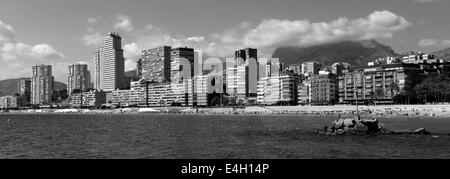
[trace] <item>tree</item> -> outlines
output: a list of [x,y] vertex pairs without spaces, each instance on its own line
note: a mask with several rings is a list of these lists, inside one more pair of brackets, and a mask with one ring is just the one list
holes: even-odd
[[390,83],[390,85],[388,87],[389,91],[390,89],[390,94],[392,103],[394,103],[394,100],[393,99],[396,94],[394,93],[398,93],[400,90],[399,86],[398,86],[397,82],[392,82],[394,83]]
[[384,94],[384,90],[382,88],[378,88],[375,90],[375,94],[374,94],[377,100],[378,99],[382,99],[386,96]]

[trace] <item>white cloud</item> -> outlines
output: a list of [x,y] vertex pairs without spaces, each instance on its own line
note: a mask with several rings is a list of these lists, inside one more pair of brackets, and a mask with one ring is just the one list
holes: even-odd
[[126,32],[130,32],[134,30],[134,28],[132,24],[131,20],[128,16],[121,14],[120,14],[116,16],[116,22],[115,22],[113,27],[116,29],[122,30]]
[[93,25],[98,23],[98,19],[96,18],[90,18],[86,21],[90,24]]
[[16,35],[13,29],[13,27],[4,23],[0,19],[0,63],[3,65],[0,65],[0,79],[16,78],[30,76],[31,70],[31,66],[38,63],[44,63],[49,64],[51,60],[61,60],[65,58],[64,54],[54,49],[51,45],[43,43],[43,44],[32,45],[22,42],[20,42],[15,39]]
[[98,47],[102,43],[104,36],[99,33],[100,32],[94,32],[96,33],[85,34],[81,39],[84,45],[89,46],[94,46]]
[[437,2],[441,2],[446,1],[448,0],[413,0],[414,2],[419,3],[426,3]]
[[150,30],[151,30],[155,27],[151,24],[149,24],[145,26],[145,29]]
[[139,47],[136,43],[132,43],[130,44],[126,44],[123,49],[124,49],[124,56],[126,60],[125,63],[125,70],[127,71],[135,69],[136,67],[137,60],[141,58],[141,51]]
[[305,20],[294,21],[273,19],[265,20],[254,29],[249,30],[247,34],[244,35],[244,45],[260,48],[264,48],[268,47],[273,48],[282,45],[312,45],[343,40],[354,40],[380,38],[391,38],[394,32],[396,32],[404,29],[412,25],[406,19],[391,12],[383,10],[385,11],[376,11],[365,18],[355,19],[351,20],[345,17],[329,22],[318,22],[312,23]]
[[31,52],[30,55],[36,58],[45,58],[60,59],[65,58],[63,54],[55,50],[51,45],[45,44],[39,44],[34,46],[30,48]]
[[[206,56],[221,57],[228,57],[232,56],[234,51],[241,48],[250,47],[259,49],[260,56],[270,57],[277,47],[294,45],[305,46],[334,42],[345,40],[359,40],[368,39],[391,38],[398,32],[413,25],[403,17],[386,10],[372,12],[367,17],[352,19],[345,17],[341,17],[329,22],[312,22],[308,20],[298,20],[264,19],[258,24],[246,22],[239,23],[235,27],[227,29],[221,32],[213,33],[203,36],[189,35],[172,35],[169,30],[159,28],[153,25],[148,25],[142,29],[134,29],[131,21],[129,17],[125,15],[119,15],[116,17],[117,21],[113,27],[124,30],[122,36],[128,44],[124,46],[125,56],[127,59],[127,68],[131,68],[139,57],[142,50],[166,45],[176,47],[185,46],[204,51]],[[84,42],[97,41],[95,37],[89,38],[85,35]],[[87,44],[95,44],[93,43],[84,43]]]
[[419,46],[422,47],[432,47],[430,46],[437,47],[446,47],[450,46],[450,40],[447,39],[441,40],[433,38],[428,38],[424,39],[421,39],[418,43]]
[[6,42],[11,41],[15,39],[15,34],[14,30],[12,26],[6,24],[0,20],[0,44]]

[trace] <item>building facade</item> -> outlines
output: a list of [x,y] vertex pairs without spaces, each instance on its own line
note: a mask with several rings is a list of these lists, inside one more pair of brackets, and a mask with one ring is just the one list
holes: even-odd
[[101,67],[100,69],[101,63],[101,53],[102,49],[100,46],[99,49],[94,52],[94,89],[99,90],[101,89],[100,85],[101,77],[100,75],[101,71]]
[[287,67],[290,72],[291,70],[294,74],[301,75],[302,75],[302,65],[298,64],[294,64],[296,65],[291,65]]
[[52,96],[54,87],[54,78],[52,75],[52,66],[50,65],[35,65],[32,67],[31,90],[31,104],[36,105],[46,105],[51,104],[52,100]]
[[78,93],[73,93],[71,97],[70,103],[72,107],[76,107],[76,108],[80,107],[93,108],[99,108],[104,104],[107,102],[106,99],[106,92],[102,91],[92,90],[91,91]]
[[303,105],[308,104],[310,104],[311,98],[311,80],[309,79],[304,79],[298,86],[298,103]]
[[[194,49],[185,47],[186,48],[175,48],[171,50],[170,57],[170,78],[172,83],[180,83],[185,81],[194,76],[194,58],[195,54]],[[181,74],[181,73],[185,67],[181,67],[182,63],[181,65],[180,59],[184,59],[183,58],[190,62],[190,73],[189,71],[185,71],[186,74]],[[184,76],[189,78],[184,80]]]
[[321,68],[322,68],[323,64],[319,62],[315,61],[309,61],[311,62],[306,62],[301,64],[301,73],[304,75],[310,76],[317,75]]
[[123,89],[125,85],[124,83],[125,61],[123,55],[123,50],[121,46],[121,37],[116,33],[109,33],[105,38],[103,42],[103,46],[101,47],[100,58],[100,90],[109,91],[119,89]]
[[31,96],[31,80],[29,79],[22,79],[21,81],[20,79],[18,86],[19,84],[19,92],[20,96],[23,98],[25,104],[23,105],[27,105],[30,104]]
[[91,86],[90,87],[91,81],[91,75],[88,69],[88,65],[86,64],[73,64],[68,66],[68,74],[69,74],[68,78],[67,89],[69,95],[73,93],[73,90],[77,89],[83,91],[88,90]]
[[169,82],[170,80],[171,60],[171,50],[172,50],[170,46],[164,46],[162,47],[145,50],[142,51],[142,55],[141,68],[142,79],[148,81],[160,83],[165,82]]
[[331,66],[331,73],[337,75],[342,75],[342,72],[345,70],[349,69],[351,65],[349,63],[343,62],[336,62],[338,63],[333,63]]
[[2,96],[4,97],[0,97],[0,109],[17,109],[24,106],[24,98],[19,96]]
[[392,103],[392,98],[398,94],[408,85],[413,87],[426,77],[424,71],[420,69],[420,65],[416,64],[398,63],[396,64],[374,66],[355,68],[350,70],[339,77],[339,103],[355,103],[358,99],[358,103],[364,103],[387,104]]
[[[260,77],[259,71],[259,67],[257,55],[257,49],[248,48],[235,51],[235,55],[234,64],[227,64],[224,75],[226,89],[229,99],[231,99],[232,103],[237,103],[241,104],[245,101],[252,103],[253,102],[257,103],[257,91],[258,81]],[[250,59],[254,59],[251,62]]]
[[333,105],[337,103],[338,101],[338,80],[336,75],[327,73],[324,74],[320,74],[312,76],[310,80],[311,80],[311,96],[310,103],[313,105]]
[[298,87],[300,78],[292,75],[280,75],[282,76],[265,77],[261,79],[258,83],[258,90],[257,103],[261,105],[298,105]]

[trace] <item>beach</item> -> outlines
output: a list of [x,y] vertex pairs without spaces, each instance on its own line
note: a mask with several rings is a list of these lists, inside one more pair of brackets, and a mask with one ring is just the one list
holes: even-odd
[[[320,115],[318,116],[326,115],[349,116],[357,114],[356,106],[349,106],[339,105],[337,106],[266,106],[234,107],[206,108],[176,107],[137,108],[125,108],[101,110],[77,109],[40,109],[18,110],[11,110],[1,113],[20,114],[41,114],[39,113],[49,114],[53,113],[60,114],[68,113],[87,114],[138,114],[142,113],[183,114],[196,114],[219,115]],[[365,116],[384,117],[407,116],[434,117],[450,117],[450,105],[382,105],[378,106],[359,106],[358,109],[359,114]]]

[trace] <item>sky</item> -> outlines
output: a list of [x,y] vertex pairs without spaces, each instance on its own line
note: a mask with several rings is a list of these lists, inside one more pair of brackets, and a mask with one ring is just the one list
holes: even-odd
[[345,40],[375,39],[392,47],[396,52],[419,51],[429,52],[450,47],[450,0],[280,0],[125,0],[0,0],[0,80],[31,76],[31,65],[36,64],[53,64],[53,73],[57,81],[67,82],[67,64],[87,62],[92,72],[93,52],[101,43],[103,37],[109,32],[118,32],[122,37],[127,70],[135,69],[135,63],[139,57],[141,50],[166,45],[177,47],[186,46],[202,51],[204,55],[223,58],[230,57],[235,50],[246,47],[259,48],[259,57],[269,57],[277,47],[291,45],[306,46]]

